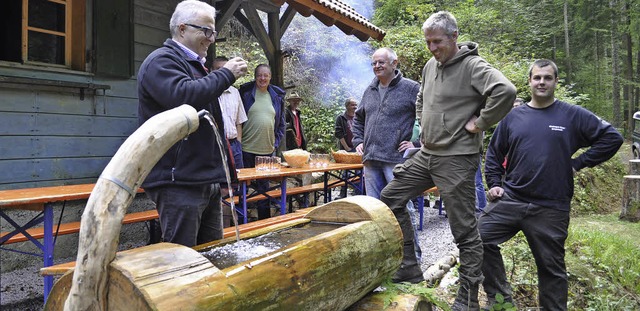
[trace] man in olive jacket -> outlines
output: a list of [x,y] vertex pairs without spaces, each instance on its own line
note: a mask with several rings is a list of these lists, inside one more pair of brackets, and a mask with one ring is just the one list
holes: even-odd
[[[381,198],[394,212],[399,221],[409,222],[404,206],[408,200],[422,194],[424,190],[437,186],[444,203],[453,235],[460,252],[460,287],[452,310],[478,310],[478,286],[483,280],[481,268],[483,249],[475,215],[475,188],[474,177],[480,160],[481,133],[500,120],[510,111],[516,94],[516,88],[503,74],[478,56],[478,45],[472,42],[457,44],[458,30],[455,17],[447,12],[438,12],[429,17],[422,27],[427,45],[433,56],[426,64],[422,72],[421,89],[417,97],[416,112],[422,127],[421,150],[394,170],[395,177],[382,192]],[[413,236],[413,232],[403,232],[405,238]],[[404,229],[412,226],[400,226]]]

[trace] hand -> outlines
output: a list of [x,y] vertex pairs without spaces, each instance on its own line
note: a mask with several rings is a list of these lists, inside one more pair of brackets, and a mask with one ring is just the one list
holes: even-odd
[[476,121],[478,118],[477,116],[473,115],[467,122],[465,125],[465,129],[469,132],[474,134],[477,133],[481,132],[481,129],[477,127]]
[[363,144],[361,143],[357,146],[356,146],[355,150],[357,154],[362,155],[363,153]]
[[494,200],[502,197],[504,193],[504,189],[501,187],[492,187],[488,192],[487,197],[489,201],[494,201]]
[[414,147],[413,143],[408,141],[402,141],[399,146],[398,150],[399,152],[403,152],[408,149]]
[[248,67],[246,61],[239,57],[235,57],[231,59],[222,67],[229,69],[232,72],[236,79],[243,76],[247,73],[247,69]]

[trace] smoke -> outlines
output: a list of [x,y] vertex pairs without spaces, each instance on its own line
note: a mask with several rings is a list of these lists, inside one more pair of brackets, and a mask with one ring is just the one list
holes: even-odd
[[[315,100],[327,105],[338,103],[342,104],[347,97],[352,97],[359,101],[365,89],[370,83],[374,76],[370,65],[371,55],[374,51],[368,42],[362,42],[354,36],[345,34],[335,26],[328,27],[312,16],[305,18],[297,13],[282,39],[282,49],[292,55],[291,61],[296,63],[291,65],[303,71],[286,75],[284,80],[296,85],[297,90],[305,86],[310,93],[317,93]],[[359,13],[369,20],[372,18],[374,10],[373,0],[341,0],[351,6]]]

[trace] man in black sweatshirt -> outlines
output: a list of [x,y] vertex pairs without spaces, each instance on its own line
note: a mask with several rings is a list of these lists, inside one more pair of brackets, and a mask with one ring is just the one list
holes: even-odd
[[[564,256],[570,216],[570,205],[573,194],[573,175],[582,168],[595,166],[611,158],[623,143],[623,137],[609,124],[584,108],[554,99],[554,93],[558,80],[558,72],[556,64],[549,60],[537,60],[531,66],[528,79],[533,99],[518,109],[514,109],[501,121],[493,135],[487,153],[485,175],[489,190],[488,195],[490,203],[479,218],[479,228],[484,248],[483,273],[485,278],[483,284],[489,300],[489,307],[495,300],[496,294],[501,293],[507,301],[512,301],[511,289],[507,280],[499,245],[508,240],[521,230],[525,234],[536,263],[538,271],[539,305],[545,310],[567,310],[568,285]],[[577,149],[591,147],[576,158],[571,158]],[[505,169],[502,165],[505,158],[509,158]]]

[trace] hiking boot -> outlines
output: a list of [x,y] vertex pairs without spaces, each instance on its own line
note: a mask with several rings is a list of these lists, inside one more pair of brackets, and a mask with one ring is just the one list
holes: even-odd
[[420,267],[417,263],[412,265],[407,266],[402,263],[400,267],[396,272],[392,278],[392,282],[395,283],[408,282],[416,284],[424,281],[424,277]]
[[478,299],[478,285],[469,285],[461,282],[458,292],[457,296],[452,307],[452,311],[479,311],[480,309]]
[[403,249],[403,258],[399,269],[392,278],[392,282],[397,283],[403,282],[418,283],[424,281],[423,273],[418,262],[416,258],[415,251],[414,241],[413,240],[409,241],[405,241]]

